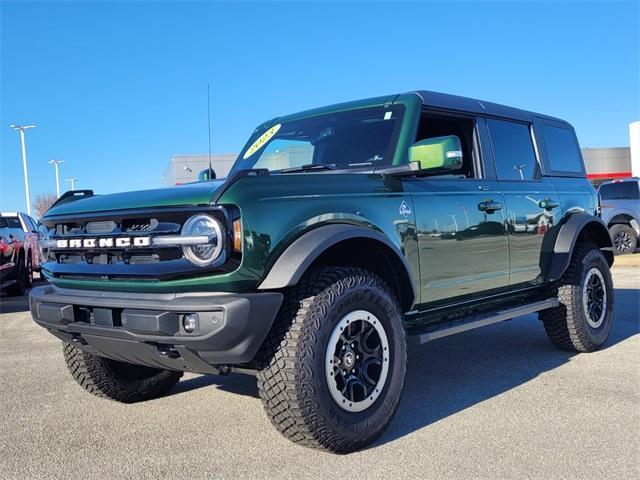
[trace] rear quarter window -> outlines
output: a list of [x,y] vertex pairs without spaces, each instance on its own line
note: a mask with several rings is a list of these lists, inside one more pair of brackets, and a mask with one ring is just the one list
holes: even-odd
[[552,171],[560,172],[583,173],[583,168],[579,148],[573,131],[568,129],[545,125],[543,129],[544,142],[546,147],[548,157],[549,165]]

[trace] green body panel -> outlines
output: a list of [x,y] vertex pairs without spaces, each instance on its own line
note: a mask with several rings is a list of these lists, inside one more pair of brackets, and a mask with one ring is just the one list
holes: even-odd
[[208,205],[215,191],[224,183],[223,179],[204,182],[193,183],[172,187],[140,191],[128,192],[106,195],[98,195],[66,202],[55,206],[46,213],[46,217],[72,215],[86,213],[102,212],[118,210],[131,210],[158,207],[200,205]]
[[341,223],[358,225],[382,232],[406,256],[415,278],[419,278],[415,240],[415,222],[413,214],[401,215],[399,209],[402,201],[411,206],[411,198],[402,181],[378,174],[340,174],[304,173],[256,177],[247,177],[234,184],[220,199],[221,204],[234,204],[240,207],[243,224],[245,252],[242,267],[259,276],[264,276],[279,254],[296,238],[309,229],[332,223]]
[[[485,213],[478,210],[478,203],[485,201],[502,201],[496,182],[484,180],[445,178],[418,178],[405,181],[412,193],[417,217],[417,225],[421,279],[421,303],[437,302],[463,295],[472,295],[485,290],[505,288],[508,284],[509,272],[509,258],[508,239],[504,227],[503,212]],[[482,191],[479,186],[488,190]]]
[[540,285],[543,281],[540,254],[544,238],[547,231],[559,224],[562,217],[560,208],[545,210],[541,205],[541,201],[558,203],[558,197],[552,181],[548,178],[544,177],[539,179],[519,181],[500,181],[499,186],[504,198],[505,205],[506,229],[509,235],[510,263],[509,285]]

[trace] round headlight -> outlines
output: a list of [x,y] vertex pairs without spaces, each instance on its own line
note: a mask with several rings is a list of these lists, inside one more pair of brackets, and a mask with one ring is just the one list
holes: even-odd
[[192,263],[199,266],[207,266],[212,264],[219,257],[222,252],[224,244],[224,239],[221,225],[217,220],[210,216],[205,214],[198,214],[189,218],[182,227],[181,234],[184,236],[208,236],[212,237],[212,241],[208,243],[200,245],[186,246],[182,247],[184,256]]

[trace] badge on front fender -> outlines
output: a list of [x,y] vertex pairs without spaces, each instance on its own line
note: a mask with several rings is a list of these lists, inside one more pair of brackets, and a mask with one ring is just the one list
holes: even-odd
[[399,214],[405,218],[407,218],[412,212],[410,208],[406,202],[402,201],[399,208]]

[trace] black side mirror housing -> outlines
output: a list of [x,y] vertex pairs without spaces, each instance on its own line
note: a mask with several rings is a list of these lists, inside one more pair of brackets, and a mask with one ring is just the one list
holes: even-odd
[[206,181],[216,179],[216,175],[215,171],[211,168],[207,168],[201,171],[200,170],[198,177],[198,181]]

